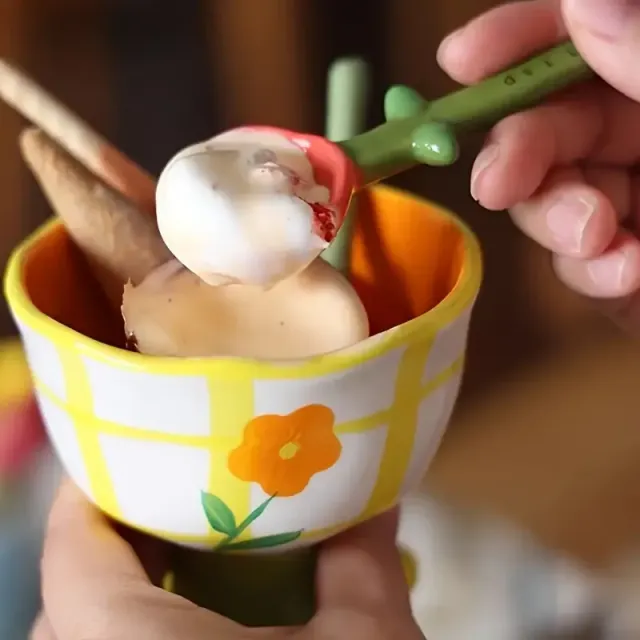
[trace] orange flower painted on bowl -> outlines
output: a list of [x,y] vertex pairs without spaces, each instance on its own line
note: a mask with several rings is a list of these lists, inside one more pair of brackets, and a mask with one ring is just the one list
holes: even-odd
[[228,459],[229,471],[240,480],[258,483],[264,492],[270,496],[291,497],[303,491],[313,476],[332,467],[339,459],[342,446],[334,431],[335,416],[332,410],[324,405],[315,404],[305,406],[287,415],[265,415],[254,418],[245,427],[243,440],[239,447],[231,452]]

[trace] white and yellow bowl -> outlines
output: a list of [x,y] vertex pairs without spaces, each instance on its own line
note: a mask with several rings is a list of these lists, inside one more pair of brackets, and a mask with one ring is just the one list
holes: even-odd
[[373,336],[354,348],[299,361],[266,362],[231,358],[177,359],[146,356],[122,349],[122,322],[108,309],[78,252],[59,223],[50,223],[15,251],[6,274],[5,291],[24,344],[48,432],[67,472],[97,505],[115,519],[168,540],[201,547],[262,548],[278,545],[294,546],[318,541],[388,509],[421,480],[440,442],[459,390],[471,311],[481,282],[481,254],[476,238],[454,215],[416,197],[383,186],[362,195],[352,258],[352,279],[370,315]]

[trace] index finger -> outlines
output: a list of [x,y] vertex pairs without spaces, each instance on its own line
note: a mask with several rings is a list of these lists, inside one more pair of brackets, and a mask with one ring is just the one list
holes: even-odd
[[[396,542],[398,518],[397,510],[393,510],[364,523],[326,542],[323,546],[319,560],[317,574],[318,613],[307,630],[311,638],[319,627],[328,638],[327,632],[338,619],[343,628],[351,620],[357,621],[358,637],[371,638],[377,630],[377,637],[397,637],[403,640],[417,640],[424,637],[411,614],[409,591]],[[347,632],[339,629],[337,637],[342,637]]]
[[462,84],[473,84],[539,51],[556,43],[568,35],[561,14],[560,0],[528,0],[503,5],[489,11],[476,18],[444,40],[440,46],[437,56],[440,66],[454,79]]

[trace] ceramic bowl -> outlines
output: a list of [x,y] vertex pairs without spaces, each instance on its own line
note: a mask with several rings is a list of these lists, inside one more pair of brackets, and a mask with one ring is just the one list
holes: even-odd
[[385,510],[418,485],[434,455],[450,417],[460,385],[470,317],[481,281],[481,253],[476,238],[453,214],[410,194],[379,186],[361,195],[352,256],[352,280],[370,315],[372,338],[345,350],[298,361],[259,361],[230,358],[177,359],[145,356],[122,348],[122,321],[109,310],[83,260],[59,223],[49,223],[15,251],[5,278],[6,296],[22,337],[48,433],[69,475],[104,512],[123,523],[173,542],[205,548],[252,549],[299,546],[317,542]]

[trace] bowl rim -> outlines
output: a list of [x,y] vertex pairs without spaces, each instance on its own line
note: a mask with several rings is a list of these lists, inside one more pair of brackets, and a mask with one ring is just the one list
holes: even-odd
[[402,324],[375,335],[347,348],[307,358],[275,360],[264,360],[231,356],[188,358],[146,355],[108,345],[66,326],[37,309],[26,290],[22,276],[22,267],[30,250],[44,237],[63,224],[55,217],[42,225],[13,250],[8,262],[4,279],[4,292],[14,319],[60,346],[77,351],[92,359],[126,369],[180,375],[211,373],[222,370],[227,378],[244,378],[249,374],[253,377],[282,377],[316,375],[346,369],[373,359],[394,348],[408,343],[414,335],[429,327],[441,328],[449,324],[474,303],[482,280],[482,252],[478,239],[468,226],[454,213],[438,204],[407,191],[384,185],[378,185],[372,191],[383,191],[418,201],[454,223],[462,235],[464,253],[461,276],[446,297],[428,311]]

